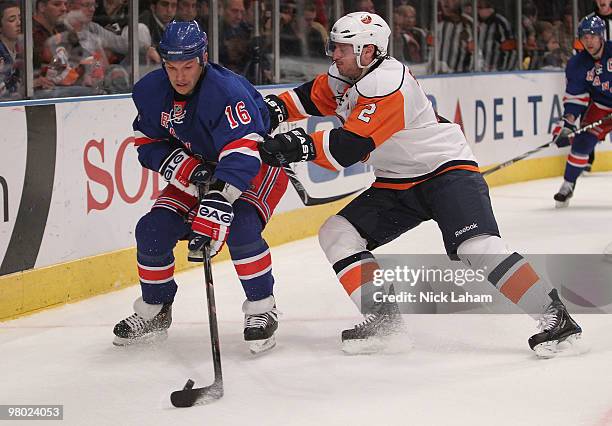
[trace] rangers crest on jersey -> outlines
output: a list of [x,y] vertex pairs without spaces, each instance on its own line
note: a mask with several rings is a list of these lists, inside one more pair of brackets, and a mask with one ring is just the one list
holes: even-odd
[[161,112],[161,124],[164,128],[168,128],[173,125],[173,123],[179,124],[183,124],[183,120],[186,114],[185,106],[185,102],[175,102],[172,109],[169,113],[164,111]]

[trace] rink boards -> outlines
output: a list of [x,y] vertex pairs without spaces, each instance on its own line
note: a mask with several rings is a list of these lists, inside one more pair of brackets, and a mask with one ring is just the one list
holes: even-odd
[[[130,125],[137,112],[128,96],[111,96],[104,98],[64,100],[56,102],[17,102],[0,107],[0,142],[4,153],[0,160],[0,320],[124,287],[136,282],[134,227],[139,217],[147,211],[164,184],[157,174],[139,167]],[[419,80],[440,114],[461,125],[483,169],[516,156],[546,142],[551,128],[561,114],[565,75],[558,72],[538,72],[427,78]],[[322,221],[341,207],[344,203],[305,208],[290,187],[266,231],[266,238],[271,246],[315,234]],[[367,186],[372,179],[371,171],[361,163],[339,173],[331,173],[312,164],[302,164],[299,170],[300,178],[312,196],[327,196]],[[495,185],[561,175],[567,151],[550,148],[531,158],[490,176],[489,183]],[[338,125],[336,118],[312,118],[288,125],[282,124],[280,131],[301,125],[310,132]],[[608,142],[598,146],[596,170],[612,170],[612,148]],[[187,267],[184,245],[176,251],[177,270]],[[287,88],[280,87],[261,89],[262,94],[281,92]],[[228,258],[225,251],[220,259]]]

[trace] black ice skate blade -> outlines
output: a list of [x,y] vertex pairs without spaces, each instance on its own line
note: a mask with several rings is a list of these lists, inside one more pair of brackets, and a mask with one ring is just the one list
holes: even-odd
[[174,407],[182,408],[197,405],[205,405],[221,398],[224,393],[222,381],[216,381],[210,386],[199,388],[193,388],[194,382],[193,380],[189,379],[182,390],[174,391],[171,395],[171,402]]

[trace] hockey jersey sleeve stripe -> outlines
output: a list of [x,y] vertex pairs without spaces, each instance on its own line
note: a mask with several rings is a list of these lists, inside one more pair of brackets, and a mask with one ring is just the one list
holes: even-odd
[[324,131],[319,131],[312,134],[313,139],[315,144],[316,156],[315,160],[313,160],[314,163],[320,166],[333,171],[339,171],[343,168],[336,160],[331,153],[329,145],[329,137],[330,133],[329,129]]
[[353,110],[343,127],[347,130],[363,137],[371,137],[377,147],[381,145],[391,137],[392,135],[405,128],[404,99],[403,93],[399,90],[387,96],[380,98],[367,98],[359,96],[356,107]]
[[311,135],[315,143],[316,155],[314,162],[325,168],[336,171],[341,170],[367,158],[368,154],[376,148],[372,138],[359,136],[343,128],[337,128],[335,129],[316,132]]
[[262,141],[263,139],[260,135],[253,133],[242,138],[232,142],[226,145],[222,150],[219,155],[219,162],[223,158],[231,154],[237,153],[250,156],[257,158],[261,163],[259,152],[257,146],[258,142]]
[[305,110],[298,96],[293,90],[289,90],[289,91],[282,93],[279,97],[284,103],[286,105],[288,113],[288,117],[287,121],[294,121],[306,118],[308,114]]
[[[334,115],[337,107],[335,96],[330,86],[328,74],[321,74],[312,81],[312,86],[309,94],[309,98],[316,109],[320,113],[316,114],[310,114],[321,116]],[[300,86],[297,90],[298,96],[300,93],[299,89],[304,86]]]
[[576,104],[582,106],[588,106],[590,98],[590,97],[589,93],[585,93],[575,94],[565,93],[564,97],[563,98],[563,103],[571,103]]
[[139,131],[134,131],[134,137],[135,145],[136,147],[150,143],[161,141],[165,140],[166,139],[156,138],[150,138],[143,133]]

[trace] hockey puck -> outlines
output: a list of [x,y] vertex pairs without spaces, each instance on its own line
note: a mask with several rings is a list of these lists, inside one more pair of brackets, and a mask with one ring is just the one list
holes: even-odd
[[195,383],[192,379],[188,379],[183,389],[185,390],[192,389]]

